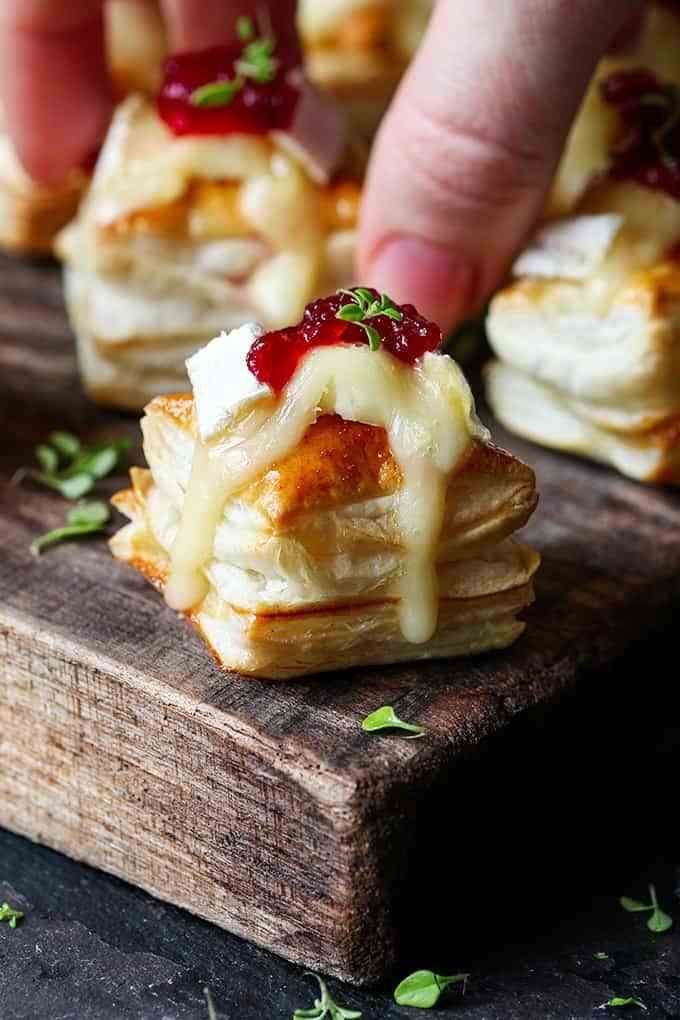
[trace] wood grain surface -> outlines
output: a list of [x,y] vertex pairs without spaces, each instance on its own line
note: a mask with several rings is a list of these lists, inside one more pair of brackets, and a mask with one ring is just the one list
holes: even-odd
[[[0,259],[0,420],[5,438],[0,460],[0,824],[122,877],[292,960],[364,984],[387,972],[399,943],[399,901],[410,854],[422,855],[419,824],[430,790],[447,790],[462,759],[529,707],[552,701],[566,688],[620,654],[680,603],[680,498],[675,492],[639,487],[604,469],[540,450],[493,429],[496,440],[535,466],[542,502],[525,535],[544,556],[527,632],[509,652],[466,660],[352,671],[286,684],[249,680],[219,672],[195,635],[133,571],[112,560],[102,539],[55,547],[36,560],[28,551],[31,538],[62,521],[67,504],[46,490],[8,484],[18,466],[31,462],[33,446],[55,428],[69,428],[88,440],[138,432],[134,418],[99,412],[81,395],[55,266]],[[364,714],[386,702],[428,728],[428,737],[417,741],[364,735],[359,724]],[[122,482],[120,478],[101,487],[108,494]]]

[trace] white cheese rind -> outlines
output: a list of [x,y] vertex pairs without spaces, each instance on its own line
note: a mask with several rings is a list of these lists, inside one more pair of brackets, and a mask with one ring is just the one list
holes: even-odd
[[246,357],[254,341],[264,334],[264,328],[259,324],[251,321],[227,333],[223,332],[185,362],[193,389],[195,411],[200,439],[205,442],[222,431],[249,406],[272,393],[271,388],[259,382],[247,367]]
[[615,212],[598,215],[585,215],[571,218],[552,223],[539,230],[528,247],[518,258],[512,268],[515,276],[534,276],[580,280],[589,277],[603,261],[623,223],[623,217]]

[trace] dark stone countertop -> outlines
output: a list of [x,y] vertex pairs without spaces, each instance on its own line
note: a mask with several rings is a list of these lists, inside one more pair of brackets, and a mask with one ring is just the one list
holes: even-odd
[[[341,1004],[363,1011],[363,1020],[426,1016],[481,1020],[537,1020],[636,1015],[652,1018],[680,1017],[680,907],[674,892],[679,853],[676,812],[680,730],[673,632],[668,628],[598,676],[584,677],[577,689],[552,708],[523,718],[461,773],[460,790],[447,790],[440,807],[451,816],[451,878],[440,902],[432,903],[430,929],[406,934],[403,962],[391,983],[373,991],[328,984]],[[208,1020],[202,988],[209,985],[221,1017],[231,1020],[290,1018],[294,1008],[312,1006],[316,983],[296,967],[121,882],[8,833],[0,832],[0,896],[28,914],[15,931],[0,923],[0,1019],[5,1020]],[[398,979],[417,967],[472,973],[465,999],[456,988],[436,1008],[425,1014],[394,1005],[390,994]],[[645,898],[647,881],[655,881],[662,904],[678,918],[675,929],[660,936],[648,932],[643,914],[626,914],[617,903],[620,893]],[[596,1009],[614,995],[637,995],[649,1010]],[[412,887],[403,896],[418,896]]]

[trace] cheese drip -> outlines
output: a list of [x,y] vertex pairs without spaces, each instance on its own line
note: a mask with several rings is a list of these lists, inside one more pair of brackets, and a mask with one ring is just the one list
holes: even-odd
[[186,611],[198,606],[209,590],[204,568],[212,556],[215,533],[227,500],[285,457],[297,446],[319,413],[337,413],[343,418],[384,428],[404,481],[397,500],[398,523],[406,561],[399,591],[399,621],[404,637],[413,644],[428,641],[436,630],[439,598],[435,555],[443,521],[448,477],[462,458],[472,435],[487,435],[475,416],[470,390],[456,363],[447,357],[428,353],[411,368],[384,351],[372,352],[366,347],[337,346],[317,349],[308,354],[278,400],[268,397],[237,425],[207,442],[197,441],[178,533],[171,551],[171,571],[165,591],[166,602],[174,609]]

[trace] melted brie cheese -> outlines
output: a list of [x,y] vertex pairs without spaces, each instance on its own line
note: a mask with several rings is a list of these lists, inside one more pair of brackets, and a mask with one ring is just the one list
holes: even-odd
[[475,415],[471,392],[457,365],[449,357],[428,353],[411,368],[384,351],[372,352],[366,347],[337,347],[315,349],[306,357],[276,403],[266,397],[235,421],[229,429],[205,441],[197,439],[179,530],[171,552],[171,570],[164,597],[172,608],[184,611],[196,608],[209,590],[204,570],[212,555],[216,529],[229,498],[291,452],[320,413],[330,413],[384,428],[403,477],[397,510],[406,563],[400,587],[400,625],[405,638],[414,643],[426,642],[436,630],[439,602],[435,555],[443,518],[448,477],[461,460],[473,435],[488,437]]

